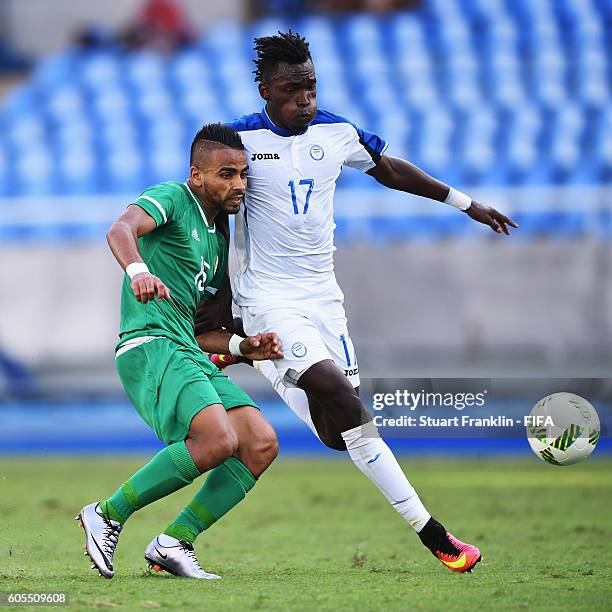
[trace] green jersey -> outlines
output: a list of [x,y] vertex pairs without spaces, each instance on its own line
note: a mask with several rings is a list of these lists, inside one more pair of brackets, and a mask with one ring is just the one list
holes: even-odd
[[137,301],[133,293],[129,276],[125,275],[122,290],[120,336],[117,348],[129,340],[146,336],[164,336],[184,346],[197,347],[194,332],[194,321],[199,302],[215,295],[227,273],[228,243],[224,236],[208,223],[203,206],[186,183],[164,182],[149,188],[133,203],[145,210],[156,222],[157,228],[139,239],[139,250],[151,273],[160,278],[170,290],[171,296],[169,300],[154,299],[145,304]]

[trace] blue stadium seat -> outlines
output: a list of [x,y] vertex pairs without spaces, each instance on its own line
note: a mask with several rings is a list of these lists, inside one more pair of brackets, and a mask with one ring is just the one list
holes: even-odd
[[15,173],[14,184],[18,195],[31,196],[41,196],[55,193],[57,185],[57,175],[56,162],[50,149],[38,143],[34,144],[30,143],[19,150],[16,156],[13,169]]
[[40,111],[44,108],[40,98],[37,94],[31,82],[26,84],[16,87],[8,92],[0,102],[0,118],[3,117],[12,121],[19,119],[24,115],[32,115]]
[[107,150],[115,149],[120,146],[130,147],[135,147],[140,138],[137,128],[136,123],[132,121],[130,117],[119,115],[119,116],[102,121],[96,123],[95,128],[96,141],[103,156]]
[[429,107],[423,114],[421,130],[421,140],[419,144],[418,156],[424,167],[434,174],[439,176],[446,172],[453,161],[453,153],[452,142],[454,126],[451,114],[446,108],[439,106]]
[[39,114],[32,114],[18,117],[13,121],[8,122],[5,137],[8,142],[16,147],[39,146],[43,147],[46,143],[47,129],[46,123],[42,119]]
[[244,29],[240,24],[232,20],[227,20],[213,24],[203,32],[199,44],[206,54],[211,56],[217,66],[222,65],[224,58],[235,54],[241,56],[245,55],[247,50],[252,46],[251,40],[246,37]]
[[162,146],[166,143],[179,143],[183,141],[185,136],[185,132],[183,123],[178,116],[172,113],[158,116],[149,128],[148,133],[150,140],[157,145]]
[[376,52],[380,49],[382,45],[380,24],[376,17],[366,13],[358,13],[348,16],[342,20],[341,30],[346,36],[346,41],[354,54],[371,51]]
[[66,84],[56,88],[48,93],[46,107],[47,114],[54,121],[60,122],[82,114],[85,107],[85,102],[80,88]]
[[180,51],[171,61],[169,65],[169,77],[181,91],[188,91],[193,88],[209,85],[213,79],[211,72],[215,70],[206,59],[206,57],[200,50],[192,49],[184,51]]
[[184,181],[188,177],[189,156],[185,148],[178,143],[173,145],[152,148],[149,157],[149,169],[151,173],[150,183],[155,183],[169,180]]
[[[255,82],[247,87],[234,88],[228,92],[224,106],[225,110],[230,114],[232,119],[248,113],[259,111],[264,106],[264,102],[259,95]],[[225,115],[222,119],[220,116],[219,120],[226,119]]]
[[93,148],[85,143],[76,143],[63,149],[58,156],[58,180],[61,191],[70,194],[89,194],[94,193],[98,190],[97,177],[97,173],[98,161],[95,156]]
[[83,85],[90,90],[96,92],[103,91],[110,87],[119,85],[122,69],[123,71],[122,62],[118,54],[109,51],[93,52],[83,61],[80,73],[80,79]]
[[336,44],[336,37],[332,20],[323,16],[317,15],[308,15],[302,19],[298,30],[300,34],[306,38],[311,45],[313,54],[317,54],[317,60],[320,61],[325,53],[334,49]]
[[326,79],[317,74],[318,89],[317,94],[317,100],[320,108],[331,111],[338,109],[342,109],[343,114],[350,119],[350,109],[352,105],[350,91],[341,79],[335,81]]
[[98,92],[93,96],[91,109],[98,120],[115,120],[119,116],[125,116],[130,112],[132,105],[127,88],[110,85],[110,86]]
[[0,197],[7,196],[10,192],[11,186],[9,180],[10,175],[9,162],[8,152],[4,146],[0,146]]
[[81,55],[76,51],[68,51],[60,54],[50,56],[42,60],[36,67],[32,76],[32,81],[35,86],[41,90],[51,90],[58,86],[62,86],[73,81],[74,76],[80,74]]
[[267,17],[256,21],[245,35],[245,37],[249,44],[255,38],[270,36],[271,34],[275,34],[279,31],[285,32],[291,27],[296,29],[293,21],[289,22],[283,18],[277,17]]
[[150,178],[145,171],[148,161],[143,154],[143,149],[120,141],[115,147],[107,149],[102,159],[102,173],[101,180],[104,192],[111,193],[134,193],[142,190],[148,184],[152,184],[146,179]]
[[94,126],[88,115],[84,114],[76,114],[69,118],[67,117],[62,121],[58,121],[54,127],[54,139],[57,144],[62,145],[67,145],[93,141],[95,136],[94,131]]
[[601,113],[600,119],[594,146],[595,156],[599,163],[599,181],[602,183],[608,183],[612,182],[612,108],[608,107],[605,112]]
[[217,97],[212,89],[204,87],[199,87],[187,90],[187,88],[181,92],[178,102],[178,106],[184,115],[186,120],[191,122],[195,120],[197,124],[202,124],[209,118],[213,118],[221,115],[220,105]]
[[127,55],[123,62],[123,66],[122,75],[128,85],[137,90],[141,95],[165,84],[166,72],[167,64],[164,57],[158,54],[148,51],[137,51]]

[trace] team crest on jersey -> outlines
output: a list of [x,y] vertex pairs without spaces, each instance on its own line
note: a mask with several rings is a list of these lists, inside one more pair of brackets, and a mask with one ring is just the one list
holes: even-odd
[[271,160],[280,160],[280,157],[278,153],[253,153],[250,161]]
[[324,157],[325,153],[323,147],[317,144],[315,144],[310,147],[309,153],[311,157],[314,161],[321,161]]
[[200,240],[199,233],[198,235],[197,229],[194,228],[191,233],[191,235],[195,240],[199,242]]
[[307,349],[306,345],[301,342],[296,342],[291,346],[291,351],[294,356],[298,358],[303,358],[307,353]]

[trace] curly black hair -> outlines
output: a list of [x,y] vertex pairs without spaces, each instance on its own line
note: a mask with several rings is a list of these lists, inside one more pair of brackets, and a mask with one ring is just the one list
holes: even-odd
[[279,63],[297,64],[301,64],[311,59],[308,42],[302,36],[289,30],[287,33],[278,32],[278,35],[256,38],[254,40],[254,49],[257,54],[257,58],[253,60],[256,67],[254,71],[256,82],[261,82],[270,77],[271,73],[275,70]]
[[[196,134],[191,144],[190,157],[191,163],[194,163],[194,158],[205,152],[206,150],[211,148],[211,143],[214,143],[239,150],[244,150],[244,145],[238,132],[229,126],[218,123],[210,123],[204,125]],[[216,145],[212,144],[212,148]]]

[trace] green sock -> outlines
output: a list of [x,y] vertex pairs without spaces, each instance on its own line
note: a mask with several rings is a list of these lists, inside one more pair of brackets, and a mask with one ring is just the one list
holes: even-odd
[[164,531],[165,534],[192,543],[200,533],[207,529],[240,502],[253,487],[256,483],[256,479],[244,464],[234,457],[231,457],[222,464],[210,471],[203,485],[194,498],[168,526]]
[[137,510],[180,489],[189,484],[201,474],[195,465],[184,441],[170,445],[159,452],[144,466],[127,481],[108,499],[100,503],[101,512],[109,519],[123,523]]

